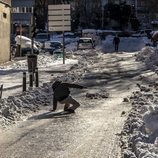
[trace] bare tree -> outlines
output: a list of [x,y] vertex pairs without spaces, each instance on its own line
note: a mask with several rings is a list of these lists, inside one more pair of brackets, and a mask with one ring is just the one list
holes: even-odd
[[40,29],[44,30],[45,28],[45,24],[47,20],[47,0],[35,0],[35,10],[36,24],[38,29]]

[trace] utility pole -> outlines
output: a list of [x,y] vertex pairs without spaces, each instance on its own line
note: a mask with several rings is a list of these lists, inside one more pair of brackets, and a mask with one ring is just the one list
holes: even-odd
[[136,16],[137,18],[137,12],[138,6],[138,2],[139,1],[135,0],[135,10]]

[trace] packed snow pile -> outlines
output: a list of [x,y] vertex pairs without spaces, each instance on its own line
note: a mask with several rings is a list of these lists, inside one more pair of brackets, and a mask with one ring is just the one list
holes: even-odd
[[154,83],[148,86],[141,85],[137,84],[140,89],[140,91],[138,91],[134,92],[132,97],[131,95],[130,99],[132,104],[132,109],[128,116],[128,118],[126,122],[125,123],[123,130],[121,134],[121,140],[122,144],[121,145],[123,156],[123,157],[128,158],[158,158],[158,100],[158,94],[157,90],[158,90],[158,83]]
[[138,61],[142,61],[145,62],[145,63],[149,69],[156,70],[158,66],[158,49],[154,49],[153,47],[147,47],[143,48],[136,56],[136,60]]
[[[123,157],[132,158],[158,158],[158,100],[158,91],[157,93],[158,87],[158,83],[152,82],[147,86],[137,84],[140,90],[133,93],[133,94],[130,98],[130,100],[132,104],[132,109],[129,114],[128,117],[127,121],[125,123],[123,130],[121,134],[121,145],[123,156]],[[146,64],[147,68],[152,70],[157,71],[158,67],[158,49],[156,49],[152,47],[144,47],[143,49],[136,54],[136,60],[144,62]]]
[[42,106],[50,105],[51,100],[52,96],[52,90],[50,84],[43,84],[43,86],[31,91],[25,92],[19,95],[15,96],[11,96],[7,98],[0,100],[0,124],[3,128],[4,127],[9,124],[11,124],[15,121],[17,121],[21,119],[21,117],[26,115],[32,111],[34,112],[36,111]]
[[[47,67],[49,68],[50,66],[59,65],[59,64],[61,65],[63,64],[63,60],[62,58],[54,59],[56,58],[52,55],[46,54],[39,54],[37,57],[37,64],[38,68],[47,68]],[[10,64],[7,66],[0,66],[0,69],[3,70],[27,70],[28,68],[28,66],[27,57],[22,60],[16,61],[15,61],[11,64]],[[77,63],[77,60],[72,59],[68,59],[68,57],[65,62],[67,63],[65,64],[72,64]]]

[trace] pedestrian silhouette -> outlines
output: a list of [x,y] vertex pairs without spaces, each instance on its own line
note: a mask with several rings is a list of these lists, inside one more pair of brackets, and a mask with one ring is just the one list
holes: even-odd
[[113,43],[115,48],[115,51],[118,52],[119,45],[120,41],[120,39],[117,34],[116,35],[113,39]]

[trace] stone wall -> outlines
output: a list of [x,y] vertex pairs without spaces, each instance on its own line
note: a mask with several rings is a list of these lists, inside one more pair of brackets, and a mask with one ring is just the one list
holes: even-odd
[[5,63],[3,62],[9,61],[10,57],[10,7],[2,3],[1,2],[0,0],[0,63]]

